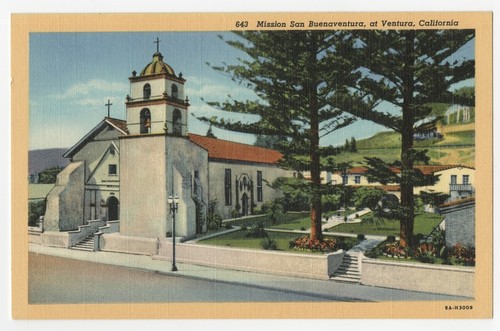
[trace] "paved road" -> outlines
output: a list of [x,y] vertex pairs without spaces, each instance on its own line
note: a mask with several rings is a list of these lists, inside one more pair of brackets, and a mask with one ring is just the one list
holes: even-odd
[[332,296],[309,296],[302,293],[279,290],[249,285],[232,284],[180,276],[171,276],[155,272],[63,258],[33,253],[29,253],[29,304],[60,303],[101,303],[146,302],[276,302],[295,301],[299,302],[310,301],[346,301],[346,298],[336,298]]

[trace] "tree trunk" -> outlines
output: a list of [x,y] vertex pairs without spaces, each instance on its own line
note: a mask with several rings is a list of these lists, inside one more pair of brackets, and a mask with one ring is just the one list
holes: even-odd
[[402,217],[400,224],[400,245],[403,247],[413,247],[414,208],[413,179],[413,159],[412,154],[415,113],[415,109],[413,104],[414,84],[414,75],[415,53],[414,48],[415,32],[411,30],[405,33],[406,37],[405,64],[403,86],[403,97],[404,95],[402,114],[403,112],[403,120],[401,136],[402,138],[401,161],[402,165],[401,170],[401,195]]
[[309,154],[310,160],[312,188],[311,205],[311,231],[310,236],[311,240],[316,239],[323,240],[321,218],[321,193],[320,186],[321,188],[320,166],[319,143],[319,116],[317,106],[317,92],[314,84],[311,84],[309,89],[310,107],[310,152]]

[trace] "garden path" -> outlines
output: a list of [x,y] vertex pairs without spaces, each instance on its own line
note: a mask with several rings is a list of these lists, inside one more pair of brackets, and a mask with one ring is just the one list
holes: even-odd
[[360,223],[361,221],[360,217],[371,212],[370,208],[366,208],[362,210],[354,213],[347,216],[347,222],[344,221],[344,217],[342,216],[335,216],[337,215],[332,216],[324,222],[322,226],[322,230],[328,229],[344,223]]

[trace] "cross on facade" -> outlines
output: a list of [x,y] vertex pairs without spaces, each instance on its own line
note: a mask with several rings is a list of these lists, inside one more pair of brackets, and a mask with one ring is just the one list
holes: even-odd
[[160,41],[158,37],[157,36],[157,40],[153,42],[157,44],[157,54],[159,51],[159,45]]
[[109,98],[107,104],[104,105],[107,106],[108,114],[107,118],[108,117],[109,119],[110,115],[110,106],[114,104],[110,103],[110,99]]

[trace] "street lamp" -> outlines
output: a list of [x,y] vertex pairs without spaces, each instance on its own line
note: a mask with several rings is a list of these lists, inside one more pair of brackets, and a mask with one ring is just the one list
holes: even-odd
[[171,271],[177,271],[177,268],[175,264],[175,216],[178,209],[179,196],[176,193],[175,196],[169,195],[168,199],[169,209],[169,215],[171,212],[172,216],[172,231],[173,247],[173,251],[172,266]]

